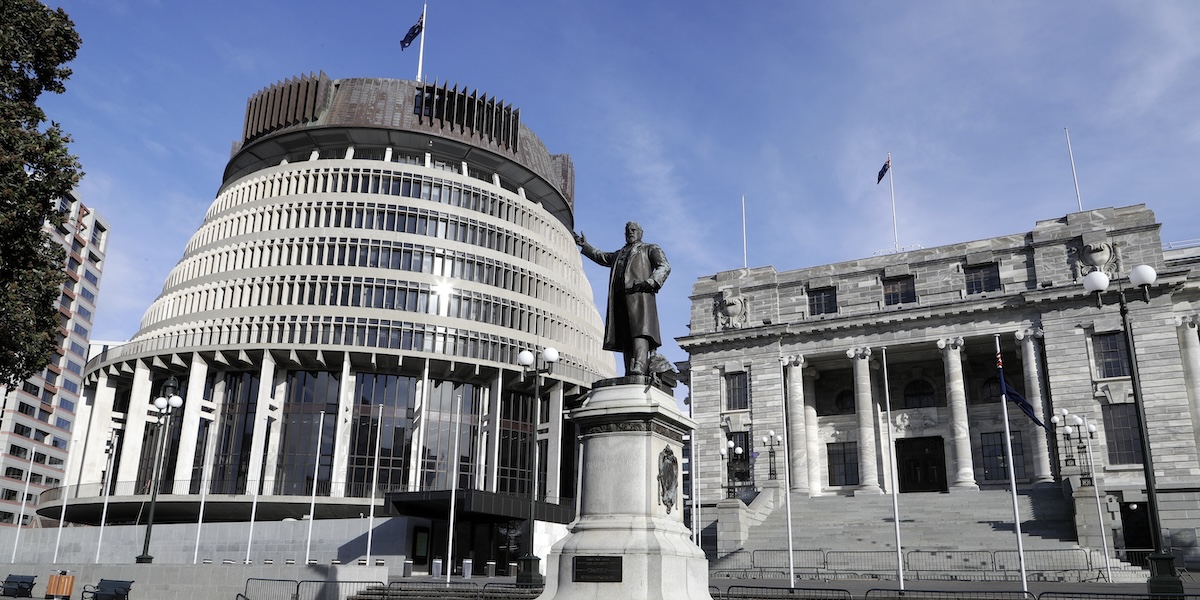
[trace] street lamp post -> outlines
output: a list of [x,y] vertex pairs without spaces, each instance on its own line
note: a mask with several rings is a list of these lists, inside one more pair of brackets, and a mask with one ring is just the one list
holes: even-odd
[[520,570],[516,578],[516,583],[521,585],[536,586],[545,584],[540,571],[540,559],[534,552],[534,535],[536,519],[535,513],[538,477],[537,427],[541,392],[541,375],[552,373],[553,364],[559,360],[559,353],[554,347],[544,347],[540,354],[543,367],[536,367],[534,354],[528,350],[522,350],[518,355],[518,364],[522,366],[526,374],[534,374],[534,397],[531,406],[531,414],[532,430],[530,434],[530,454],[531,478],[528,528],[527,553],[518,560]]
[[168,426],[164,433],[164,425],[168,424],[173,409],[181,407],[184,401],[177,393],[179,386],[178,380],[172,375],[160,387],[160,395],[152,402],[158,411],[158,419],[154,425],[157,441],[157,447],[154,454],[154,465],[152,481],[151,499],[148,514],[142,554],[135,558],[137,563],[153,563],[153,558],[149,552],[152,530],[154,522],[157,497],[159,489],[161,472],[165,449],[165,437],[170,434]]
[[[1149,526],[1155,552],[1148,556],[1151,575],[1147,581],[1149,593],[1183,593],[1183,585],[1174,568],[1174,557],[1166,552],[1163,541],[1150,441],[1133,334],[1129,319],[1129,310],[1124,287],[1118,279],[1117,296],[1125,339],[1130,361],[1130,373],[1137,421],[1143,458],[1143,471],[1146,486]],[[1129,282],[1142,290],[1143,301],[1150,303],[1150,287],[1157,279],[1157,272],[1147,264],[1132,268],[1129,274]],[[1103,307],[1103,295],[1110,283],[1109,276],[1098,270],[1085,275],[1083,283],[1085,290],[1096,295],[1098,307]]]
[[762,438],[763,444],[768,447],[769,465],[769,470],[768,477],[771,481],[777,479],[776,456],[775,446],[782,445],[783,439],[782,435],[777,435],[775,431],[771,430],[768,435]]
[[744,451],[741,446],[736,446],[733,440],[727,440],[727,448],[723,447],[719,450],[721,457],[726,460],[727,474],[727,498],[732,499],[737,498],[734,473],[734,467],[733,465],[735,458],[740,458]]
[[1072,441],[1072,434],[1077,431],[1077,454],[1081,451],[1085,451],[1085,464],[1080,465],[1081,486],[1092,486],[1102,544],[1104,549],[1105,571],[1108,582],[1113,582],[1107,536],[1107,527],[1105,523],[1098,487],[1095,481],[1095,465],[1092,454],[1091,441],[1095,437],[1096,426],[1084,417],[1070,414],[1066,409],[1061,409],[1061,414],[1052,417],[1051,421],[1055,427],[1062,425],[1064,440],[1069,451]]

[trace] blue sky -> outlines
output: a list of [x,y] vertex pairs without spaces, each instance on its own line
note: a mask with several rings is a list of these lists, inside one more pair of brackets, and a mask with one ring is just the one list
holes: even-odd
[[[635,219],[663,247],[675,268],[659,298],[665,338],[686,336],[691,287],[697,278],[742,266],[741,197],[745,194],[749,264],[786,270],[864,257],[894,247],[888,181],[876,186],[875,174],[892,152],[900,246],[934,246],[1030,230],[1036,222],[1078,210],[1064,130],[1069,127],[1084,209],[1147,203],[1163,223],[1163,241],[1200,239],[1200,35],[1200,3],[1189,1],[888,1],[628,2],[433,0],[429,8],[424,67],[426,78],[468,86],[513,103],[551,152],[572,154],[576,171],[576,224],[596,246],[612,251],[623,243],[623,222]],[[70,134],[87,175],[80,186],[84,201],[110,220],[112,233],[93,339],[129,338],[212,201],[250,94],[288,77],[322,70],[331,77],[416,77],[417,45],[401,53],[398,42],[422,11],[414,1],[177,2],[152,0],[50,0],[70,13],[84,41],[65,93],[41,104]],[[607,273],[589,262],[586,268],[601,307]],[[672,341],[663,350],[672,361],[687,358]]]

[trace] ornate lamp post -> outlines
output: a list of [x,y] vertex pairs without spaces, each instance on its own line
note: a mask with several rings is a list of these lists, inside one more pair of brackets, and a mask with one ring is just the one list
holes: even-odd
[[783,439],[782,435],[776,435],[776,431],[770,430],[769,435],[762,438],[763,444],[768,447],[769,465],[769,471],[768,478],[772,480],[777,479],[776,456],[776,446],[782,445]]
[[[1119,306],[1123,329],[1130,360],[1130,372],[1136,415],[1142,450],[1144,479],[1146,484],[1149,526],[1155,552],[1148,556],[1151,575],[1147,581],[1149,593],[1183,593],[1183,585],[1174,568],[1174,557],[1165,552],[1162,534],[1152,456],[1133,334],[1129,319],[1129,311],[1124,287],[1119,280],[1116,295]],[[1129,282],[1142,290],[1143,302],[1150,302],[1150,287],[1157,279],[1157,272],[1147,264],[1132,268],[1129,274]],[[1110,282],[1109,277],[1101,271],[1093,271],[1085,276],[1083,283],[1085,290],[1096,295],[1098,307],[1102,308],[1104,303],[1103,293],[1107,290]]]
[[543,367],[536,367],[534,354],[528,350],[521,351],[518,355],[518,363],[523,367],[525,374],[534,374],[534,387],[535,391],[531,409],[532,430],[530,434],[530,445],[531,485],[529,509],[529,531],[527,543],[527,553],[518,560],[520,570],[516,579],[516,584],[533,586],[544,585],[544,580],[540,572],[540,558],[534,553],[534,534],[536,519],[535,511],[537,494],[538,470],[537,431],[539,409],[541,394],[541,375],[552,373],[553,364],[559,360],[559,353],[555,348],[547,347],[542,349],[540,355]]
[[135,558],[137,563],[152,563],[153,559],[149,552],[152,530],[155,514],[156,502],[159,489],[161,472],[165,449],[165,438],[169,433],[169,426],[164,433],[164,425],[168,425],[173,409],[183,406],[183,398],[177,395],[179,384],[177,379],[172,375],[160,386],[160,395],[152,402],[158,411],[158,419],[154,425],[157,443],[152,481],[151,499],[148,514],[142,554]]
[[[1093,490],[1102,545],[1104,549],[1105,569],[1107,580],[1113,582],[1107,536],[1107,527],[1105,523],[1098,487],[1095,483],[1095,470],[1091,446],[1091,440],[1095,438],[1096,426],[1084,417],[1070,414],[1066,409],[1061,409],[1061,413],[1052,417],[1051,421],[1054,427],[1062,426],[1064,440],[1069,449],[1072,442],[1072,434],[1077,433],[1076,438],[1077,445],[1076,453],[1086,457],[1084,463],[1081,467],[1081,486],[1091,486]],[[1068,455],[1066,463],[1069,467],[1074,461]]]
[[727,472],[727,498],[732,499],[737,497],[733,462],[739,460],[744,451],[741,446],[736,446],[732,440],[727,440],[727,448],[720,448],[719,452],[726,462]]

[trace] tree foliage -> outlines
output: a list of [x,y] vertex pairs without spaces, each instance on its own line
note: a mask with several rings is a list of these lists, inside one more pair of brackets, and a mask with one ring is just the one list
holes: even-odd
[[43,228],[45,222],[57,227],[63,224],[57,209],[59,199],[70,193],[81,176],[77,159],[67,151],[70,138],[35,104],[43,92],[62,93],[71,71],[62,65],[74,59],[81,42],[72,22],[62,9],[52,10],[35,0],[0,0],[0,137],[0,384],[13,385],[39,371],[50,361],[58,339],[57,301],[64,278],[64,250]]

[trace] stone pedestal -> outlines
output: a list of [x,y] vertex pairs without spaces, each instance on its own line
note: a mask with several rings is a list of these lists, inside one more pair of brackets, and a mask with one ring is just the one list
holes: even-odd
[[678,411],[674,397],[645,383],[630,383],[631,378],[599,382],[582,406],[570,412],[578,425],[582,444],[582,483],[577,520],[570,527],[569,535],[554,545],[548,558],[545,590],[538,600],[610,600],[672,600],[697,599],[710,600],[707,562],[700,548],[691,541],[689,530],[684,526],[682,504],[682,445],[684,433],[693,428],[695,423]]

